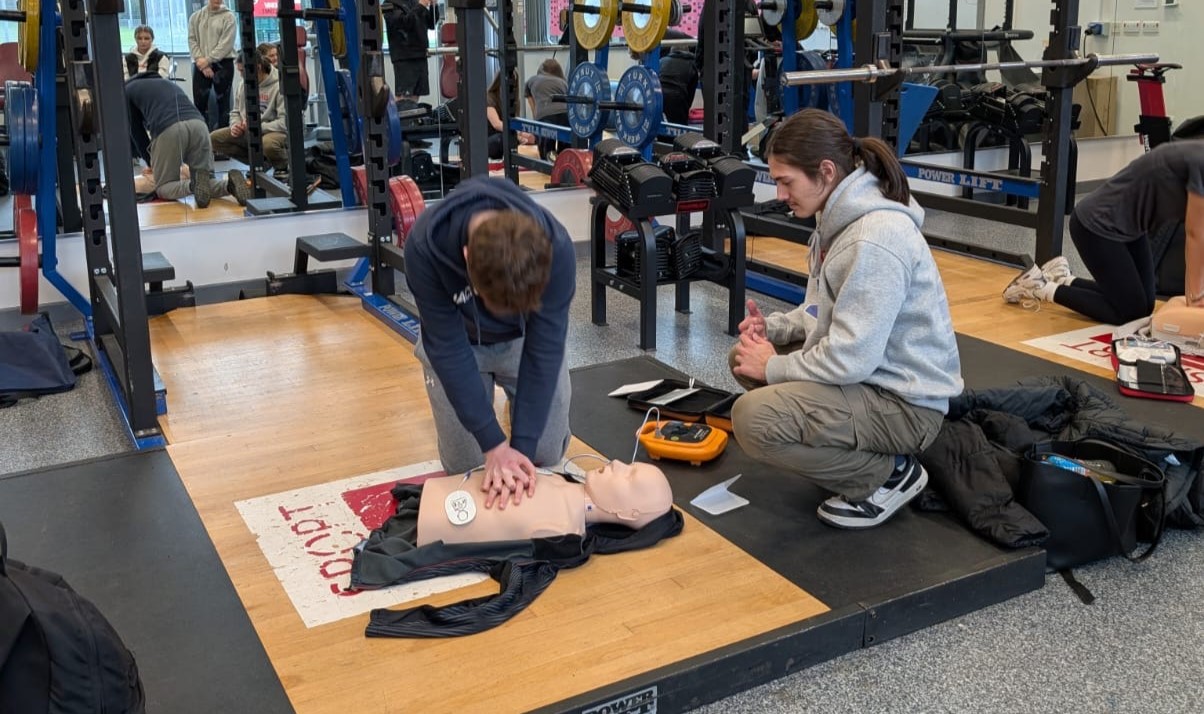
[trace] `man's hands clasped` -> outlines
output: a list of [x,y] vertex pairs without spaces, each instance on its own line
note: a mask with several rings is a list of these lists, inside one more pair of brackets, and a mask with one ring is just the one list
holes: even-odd
[[482,484],[482,491],[486,493],[485,508],[491,508],[496,503],[500,511],[504,510],[509,500],[513,500],[515,506],[520,505],[524,494],[533,497],[536,484],[536,468],[525,455],[504,442],[485,453],[485,474]]

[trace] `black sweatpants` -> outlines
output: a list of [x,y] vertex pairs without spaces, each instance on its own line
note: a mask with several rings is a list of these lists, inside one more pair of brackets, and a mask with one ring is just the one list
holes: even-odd
[[[193,99],[194,103],[203,116],[210,131],[228,126],[231,107],[231,89],[235,72],[235,62],[233,58],[226,58],[213,65],[214,74],[212,78],[206,77],[202,71],[193,64],[192,85]],[[209,112],[210,90],[216,94],[216,118]]]
[[1069,285],[1058,286],[1054,294],[1054,302],[1103,323],[1118,325],[1151,315],[1155,305],[1155,281],[1154,266],[1149,237],[1144,237],[1128,242],[1121,242],[1100,236],[1085,228],[1072,213],[1069,222],[1069,230],[1072,240],[1093,280],[1077,278]]

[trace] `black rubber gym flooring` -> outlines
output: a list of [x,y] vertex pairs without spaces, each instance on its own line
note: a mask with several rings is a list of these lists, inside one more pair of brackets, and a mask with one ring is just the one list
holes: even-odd
[[148,712],[212,714],[219,712],[292,713],[292,708],[209,537],[165,450],[139,452],[53,469],[20,473],[0,478],[0,520],[7,531],[10,557],[62,574],[72,587],[95,603],[115,627],[136,658],[146,691]]

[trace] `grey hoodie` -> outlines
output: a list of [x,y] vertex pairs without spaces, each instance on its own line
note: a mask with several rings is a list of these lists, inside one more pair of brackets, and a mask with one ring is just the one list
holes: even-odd
[[[259,92],[260,126],[263,133],[286,131],[286,109],[285,98],[280,90],[278,70],[273,66],[267,76],[260,81],[258,88]],[[245,122],[245,97],[244,84],[241,78],[237,77],[232,89],[234,97],[233,107],[229,116],[229,124],[234,124]]]
[[916,405],[947,413],[949,398],[963,392],[960,361],[945,290],[930,250],[920,231],[925,212],[914,200],[907,207],[882,195],[877,178],[862,166],[843,180],[832,193],[810,239],[811,271],[804,303],[790,312],[767,315],[767,337],[775,344],[804,341],[803,349],[768,360],[767,382],[810,381],[836,385],[864,383],[881,387]]
[[210,10],[207,4],[190,16],[188,23],[188,41],[190,54],[194,62],[203,56],[214,62],[234,57],[235,17],[225,5],[215,10]]

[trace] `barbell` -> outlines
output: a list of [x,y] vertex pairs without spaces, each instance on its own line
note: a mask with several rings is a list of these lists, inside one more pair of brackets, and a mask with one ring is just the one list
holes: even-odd
[[663,94],[659,79],[655,73],[639,65],[630,67],[621,77],[612,98],[609,76],[593,62],[582,62],[575,66],[569,77],[568,94],[552,96],[552,101],[565,101],[571,130],[579,137],[592,137],[610,124],[610,111],[617,111],[616,136],[629,145],[641,147],[651,142],[656,136],[663,118]]
[[663,39],[668,27],[680,23],[684,13],[690,10],[691,6],[683,6],[679,0],[641,0],[637,3],[618,0],[578,0],[571,5],[573,31],[578,43],[583,49],[592,50],[597,49],[609,43],[622,12],[622,25],[628,46],[633,52],[644,53],[656,48]]
[[898,67],[867,65],[852,68],[786,72],[781,75],[781,84],[788,87],[793,86],[836,83],[848,81],[873,83],[882,78],[901,76],[971,72],[1033,68],[1079,67],[1092,63],[1096,66],[1139,64],[1159,61],[1159,55],[1133,53],[1113,55],[1088,55],[1084,57],[1047,60],[972,63],[949,65]]

